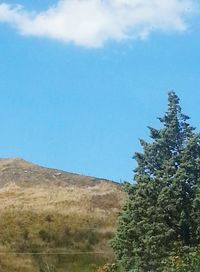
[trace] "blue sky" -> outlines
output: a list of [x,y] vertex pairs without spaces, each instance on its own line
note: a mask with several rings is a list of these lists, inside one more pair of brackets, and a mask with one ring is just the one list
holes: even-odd
[[[81,6],[80,12],[81,28],[72,15],[76,6],[80,4],[78,0],[72,0],[75,6],[68,10],[68,0],[63,0],[62,4],[52,0],[34,1],[18,0],[0,1],[0,114],[1,118],[0,127],[0,143],[1,157],[20,157],[38,164],[61,169],[72,172],[116,180],[132,180],[135,163],[132,159],[134,152],[140,150],[139,138],[149,139],[147,126],[159,127],[159,123],[156,118],[163,115],[166,108],[168,91],[175,90],[180,97],[183,111],[190,116],[192,125],[200,129],[199,105],[200,101],[200,43],[199,16],[194,1],[185,1],[171,0],[172,7],[166,6],[169,1],[162,0],[163,6],[155,5],[147,9],[150,16],[146,16],[147,1],[140,0],[143,4],[138,11],[132,3],[126,10],[129,0],[109,0],[103,8],[100,0],[94,0],[93,12],[97,12],[99,21],[88,21],[87,27],[82,27],[90,14],[90,0],[83,0],[88,6]],[[50,17],[56,14],[56,18],[65,18],[70,13],[72,19],[59,25]],[[170,21],[165,21],[156,14],[162,14],[166,12]],[[124,15],[128,18],[125,25],[120,20]],[[134,13],[141,15],[136,23]],[[119,14],[118,6],[124,10],[124,14]],[[180,9],[180,4],[185,4],[185,10]],[[24,7],[16,8],[15,4],[19,4]],[[41,25],[38,29],[38,19]],[[73,26],[70,31],[70,21]],[[106,25],[102,22],[105,17]],[[51,11],[50,16],[48,11],[49,7]],[[89,30],[92,23],[92,31]]]

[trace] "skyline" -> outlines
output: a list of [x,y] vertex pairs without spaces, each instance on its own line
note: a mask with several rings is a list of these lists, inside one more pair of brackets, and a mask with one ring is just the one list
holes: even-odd
[[[34,35],[20,35],[18,27],[11,27],[7,16],[7,23],[0,23],[0,35],[1,39],[0,48],[0,114],[2,118],[0,125],[0,143],[1,157],[20,157],[26,160],[45,166],[86,175],[100,177],[117,181],[132,180],[135,163],[132,157],[135,152],[140,150],[139,138],[148,139],[148,131],[147,126],[159,127],[159,123],[156,118],[163,115],[167,108],[167,93],[173,90],[180,96],[183,112],[191,117],[191,124],[200,129],[198,112],[200,95],[198,90],[200,86],[199,69],[200,54],[199,49],[199,16],[196,9],[188,13],[181,11],[177,8],[182,3],[193,6],[195,1],[171,1],[167,3],[176,3],[176,12],[186,27],[178,30],[171,22],[170,28],[162,30],[158,27],[155,32],[150,31],[145,39],[134,35],[121,40],[109,35],[96,46],[83,42],[76,43],[75,39],[69,42],[64,42],[57,39]],[[2,22],[2,5],[6,4],[9,10],[13,12],[12,5],[21,4],[28,13],[35,9],[35,15],[58,3],[52,0],[38,1],[0,1],[0,22]],[[117,0],[120,5],[125,4],[124,0]],[[144,9],[147,1],[141,1]],[[62,14],[66,14],[65,8],[61,8]],[[134,16],[134,7],[130,16]],[[107,3],[117,3],[116,0]]]

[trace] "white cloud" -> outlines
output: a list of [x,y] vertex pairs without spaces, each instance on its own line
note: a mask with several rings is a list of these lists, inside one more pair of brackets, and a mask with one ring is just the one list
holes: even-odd
[[26,11],[22,6],[12,6],[5,3],[0,4],[0,22],[8,23],[13,26],[23,35],[46,37],[59,40],[67,43],[71,42],[79,46],[92,47],[100,47],[108,40],[119,41],[132,38],[138,38],[142,39],[147,37],[153,31],[185,31],[187,28],[186,17],[194,12],[194,0],[59,0],[57,4],[42,12],[32,12]]

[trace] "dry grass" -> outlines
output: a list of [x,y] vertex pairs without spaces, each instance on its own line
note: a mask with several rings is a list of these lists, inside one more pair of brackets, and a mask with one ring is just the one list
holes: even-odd
[[[0,161],[0,213],[1,217],[0,224],[0,271],[7,272],[44,272],[48,271],[55,272],[74,272],[95,271],[96,267],[113,258],[112,254],[107,242],[113,235],[115,228],[116,217],[125,196],[120,189],[119,185],[108,181],[66,173],[61,171],[43,168],[28,163],[15,158],[14,160],[8,160]],[[64,252],[71,254],[61,255],[40,255],[37,253],[48,253],[63,253]],[[8,254],[8,252],[29,253],[32,255],[26,255]],[[95,254],[95,252],[104,253],[105,254]]]

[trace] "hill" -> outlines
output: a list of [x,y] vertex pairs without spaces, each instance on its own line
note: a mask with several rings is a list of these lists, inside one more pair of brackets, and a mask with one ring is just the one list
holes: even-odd
[[42,184],[42,185],[46,184],[50,185],[50,184],[66,186],[73,185],[80,187],[94,186],[101,183],[113,184],[117,185],[117,183],[104,179],[97,178],[79,175],[78,174],[70,173],[60,170],[48,168],[36,165],[19,158],[14,158],[10,159],[0,159],[0,185],[1,187],[10,182],[14,182],[18,185],[27,186]]
[[107,243],[114,233],[116,218],[117,214],[125,196],[121,189],[119,184],[107,180],[91,177],[83,176],[54,169],[45,168],[28,162],[21,159],[0,159],[0,270],[4,272],[74,272],[95,271],[98,266],[113,259],[112,253]]

